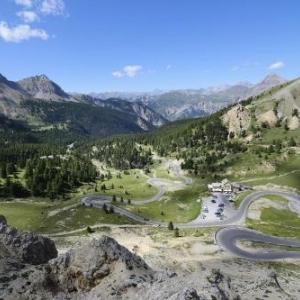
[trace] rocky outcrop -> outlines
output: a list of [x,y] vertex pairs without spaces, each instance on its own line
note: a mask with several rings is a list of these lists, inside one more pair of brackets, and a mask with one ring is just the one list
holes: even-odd
[[1,252],[6,254],[2,254],[3,258],[8,257],[13,258],[22,263],[36,265],[45,263],[54,258],[57,257],[57,250],[55,245],[53,241],[48,238],[32,233],[23,232],[19,231],[15,228],[8,226],[3,222],[0,221],[0,247],[2,250]]
[[229,110],[223,117],[223,121],[224,125],[228,128],[229,133],[234,134],[234,136],[239,136],[242,132],[247,130],[250,126],[251,122],[251,114],[249,110],[245,107],[239,104]]
[[46,75],[37,75],[39,76],[35,76],[27,78],[26,78],[18,82],[19,86],[21,86],[23,90],[25,90],[28,94],[34,98],[52,101],[73,100],[71,96],[64,91],[61,87],[54,82],[49,79]]
[[[115,295],[131,287],[135,287],[141,283],[153,281],[153,272],[145,262],[139,257],[132,253],[128,249],[118,244],[114,239],[104,236],[99,239],[92,240],[90,243],[69,251],[64,255],[50,263],[50,275],[55,281],[60,289],[70,292],[78,291],[81,292],[87,292],[96,287],[96,290],[101,290],[104,288],[108,294]],[[108,290],[108,282],[111,286]]]
[[[57,258],[49,261],[57,252],[53,248],[54,244],[50,239],[33,234],[20,233],[15,229],[3,225],[0,247],[0,254],[2,251],[2,257],[0,261],[0,299],[7,299],[86,299],[115,299],[121,297],[129,291],[155,281],[155,272],[139,257],[120,245],[112,238],[104,236],[69,251]],[[42,265],[32,266],[39,262],[46,262]],[[38,250],[41,255],[36,255]]]

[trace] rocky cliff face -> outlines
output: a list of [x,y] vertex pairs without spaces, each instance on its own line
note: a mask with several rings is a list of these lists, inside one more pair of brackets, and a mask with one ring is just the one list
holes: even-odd
[[98,99],[94,99],[94,103],[99,106],[103,107],[112,108],[112,109],[138,117],[138,121],[143,125],[141,126],[144,130],[148,130],[154,127],[158,127],[163,125],[168,122],[166,119],[146,105],[140,102],[131,102],[124,100],[116,98],[113,98],[105,100]]
[[39,75],[32,77],[26,78],[18,82],[19,86],[21,86],[23,90],[25,90],[30,96],[34,98],[52,101],[73,100],[71,96],[64,91],[63,91],[61,87],[52,81],[45,75]]

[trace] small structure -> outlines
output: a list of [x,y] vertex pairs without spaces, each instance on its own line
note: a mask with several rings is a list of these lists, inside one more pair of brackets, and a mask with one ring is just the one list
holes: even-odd
[[222,189],[224,193],[231,193],[233,191],[233,187],[231,183],[230,183],[228,179],[224,179],[221,183],[222,185]]
[[220,183],[210,183],[212,184],[208,184],[208,189],[212,192],[221,192],[223,191],[222,184]]
[[229,193],[242,191],[248,189],[248,187],[240,183],[235,182],[231,182],[227,179],[225,179],[220,182],[216,182],[214,183],[208,184],[208,188],[210,192],[218,192]]

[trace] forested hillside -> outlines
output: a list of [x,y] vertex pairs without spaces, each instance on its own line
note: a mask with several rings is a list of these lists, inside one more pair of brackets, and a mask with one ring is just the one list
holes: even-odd
[[[130,117],[124,118],[117,114],[115,110],[104,109],[110,114],[104,114],[100,120],[98,116],[104,108],[91,106],[80,103],[72,103],[33,101],[24,101],[21,106],[31,112],[31,128],[19,121],[14,121],[4,117],[0,117],[2,146],[0,153],[2,195],[29,194],[48,197],[63,196],[85,182],[90,182],[104,175],[96,171],[90,160],[95,159],[112,168],[123,170],[138,168],[148,171],[153,163],[151,154],[155,153],[162,157],[172,157],[182,161],[182,167],[195,176],[212,176],[221,178],[235,174],[249,174],[274,170],[292,158],[300,142],[298,101],[299,97],[298,89],[299,81],[293,81],[281,85],[261,94],[226,108],[208,117],[174,122],[166,125],[150,133],[111,136],[122,122],[122,127],[127,129],[124,133],[139,131],[130,121]],[[267,113],[276,116],[276,122],[265,120],[260,117]],[[100,139],[95,137],[100,132],[108,137]],[[42,121],[43,126],[34,126]]]

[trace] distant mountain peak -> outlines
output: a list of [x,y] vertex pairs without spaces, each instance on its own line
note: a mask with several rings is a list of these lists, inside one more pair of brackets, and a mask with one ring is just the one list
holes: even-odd
[[277,83],[279,84],[287,81],[285,80],[287,79],[285,79],[277,74],[273,73],[268,75],[262,80],[261,84],[262,83],[264,84],[269,83],[267,84],[272,83],[277,84]]
[[46,81],[51,81],[48,76],[44,74],[40,74],[40,75],[33,76],[32,78],[39,80]]
[[49,79],[45,74],[40,74],[42,75],[38,75],[31,77],[26,78],[18,82],[18,83],[25,91],[29,93],[32,97],[41,99],[54,101],[71,100],[71,97],[57,84]]

